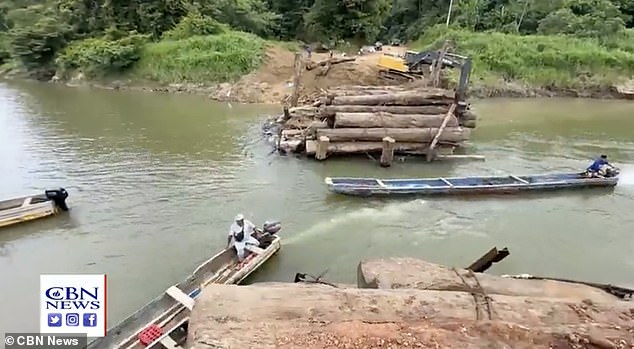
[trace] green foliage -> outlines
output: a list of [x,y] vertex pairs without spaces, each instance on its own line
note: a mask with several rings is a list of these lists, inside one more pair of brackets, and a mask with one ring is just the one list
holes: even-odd
[[417,49],[441,46],[445,39],[452,40],[456,45],[456,51],[472,57],[474,62],[473,76],[477,79],[487,79],[493,76],[509,81],[521,81],[536,86],[566,88],[582,87],[588,84],[598,84],[623,75],[627,76],[634,73],[634,52],[620,49],[609,49],[603,46],[595,39],[582,39],[565,36],[544,36],[538,35],[524,36],[491,32],[485,33],[476,33],[468,31],[438,27],[427,32],[414,46]]
[[69,71],[80,70],[88,77],[100,77],[110,73],[119,73],[131,67],[139,58],[141,48],[148,36],[145,36],[133,34],[124,38],[116,40],[112,40],[96,38],[91,38],[74,42],[65,48],[58,56],[56,60],[57,65],[62,73]]
[[195,83],[232,81],[254,70],[261,64],[264,53],[265,41],[254,35],[240,32],[229,32],[220,35],[204,36],[198,36],[183,40],[173,41],[163,41],[147,45],[142,53],[142,57],[136,67],[136,74],[145,78],[167,83],[178,82],[195,82]]
[[65,46],[69,27],[63,23],[61,23],[54,17],[42,17],[33,26],[23,27],[19,26],[12,29],[9,33],[12,53],[26,69],[33,71],[35,76],[46,78],[52,76],[55,70],[53,62],[56,53]]
[[390,0],[315,0],[315,1],[309,12],[305,16],[306,26],[313,34],[316,39],[328,41],[344,38],[359,39],[367,41],[372,41],[377,39],[383,22],[390,10]]
[[163,33],[162,38],[165,40],[176,40],[185,39],[194,36],[201,36],[219,34],[224,32],[228,29],[226,25],[220,23],[212,18],[207,16],[203,16],[199,13],[192,13],[185,17],[173,28]]
[[11,54],[9,40],[8,35],[5,33],[0,32],[0,65],[4,64],[5,63],[11,58]]
[[263,0],[199,0],[197,9],[201,14],[212,17],[222,23],[225,23],[237,30],[253,33],[265,37],[275,32],[280,15],[270,11],[268,4]]
[[[163,81],[227,81],[255,68],[262,58],[262,47],[268,41],[231,31],[248,32],[269,40],[298,40],[345,46],[395,40],[406,42],[421,37],[435,40],[442,36],[455,36],[459,50],[464,49],[476,59],[475,69],[483,73],[531,82],[573,81],[587,72],[594,76],[630,72],[630,56],[634,51],[634,0],[453,0],[450,33],[442,33],[434,26],[446,24],[450,1],[444,0],[3,0],[0,4],[0,62],[17,62],[36,75],[50,76],[55,69],[81,69],[85,74],[97,76],[124,70],[136,65],[135,72]],[[154,42],[143,48],[138,35],[147,35]],[[289,48],[298,49],[293,42]]]

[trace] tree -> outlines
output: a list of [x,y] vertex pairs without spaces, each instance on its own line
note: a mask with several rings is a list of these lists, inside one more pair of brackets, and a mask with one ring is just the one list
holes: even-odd
[[335,41],[341,39],[348,39],[363,40],[367,42],[375,41],[380,33],[381,27],[389,12],[390,6],[390,0],[315,0],[314,4],[304,18],[307,27],[313,35],[315,39],[331,41]]

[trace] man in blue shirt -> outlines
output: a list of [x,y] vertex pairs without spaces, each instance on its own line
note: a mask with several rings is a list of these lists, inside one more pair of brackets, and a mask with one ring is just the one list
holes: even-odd
[[610,166],[609,162],[607,160],[607,155],[602,155],[594,161],[586,170],[590,177],[604,176],[606,171],[605,170],[606,165]]

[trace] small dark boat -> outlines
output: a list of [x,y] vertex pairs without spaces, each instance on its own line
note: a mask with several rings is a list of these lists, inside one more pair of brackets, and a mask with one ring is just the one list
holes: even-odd
[[575,188],[602,187],[614,187],[618,182],[618,173],[612,177],[600,177],[590,178],[581,173],[559,173],[543,175],[517,176],[512,175],[508,176],[466,177],[410,179],[381,179],[365,178],[327,177],[325,181],[330,191],[341,194],[363,196],[430,195],[470,194],[489,194],[512,193],[523,191],[542,191]]
[[59,189],[45,190],[44,194],[39,194],[0,201],[0,227],[4,227],[45,217],[55,215],[64,211],[69,211],[66,202],[68,195],[66,189],[60,188]]
[[265,222],[264,227],[253,235],[260,242],[260,246],[247,246],[249,254],[243,262],[239,262],[237,256],[235,248],[231,246],[224,249],[197,267],[192,274],[179,283],[170,287],[163,293],[121,322],[108,330],[105,336],[94,340],[88,344],[87,349],[157,349],[161,348],[182,349],[187,336],[190,312],[199,294],[205,286],[212,283],[221,284],[239,284],[259,268],[281,249],[281,238],[277,233],[281,228],[280,222]]

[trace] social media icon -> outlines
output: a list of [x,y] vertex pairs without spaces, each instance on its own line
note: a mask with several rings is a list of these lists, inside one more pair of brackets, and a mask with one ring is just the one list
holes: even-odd
[[62,325],[62,317],[61,313],[49,313],[47,318],[48,326],[51,327],[61,327]]
[[79,314],[77,313],[67,313],[66,316],[66,325],[69,326],[79,326]]
[[97,325],[97,314],[93,313],[84,313],[83,316],[83,326],[86,327],[96,327]]

